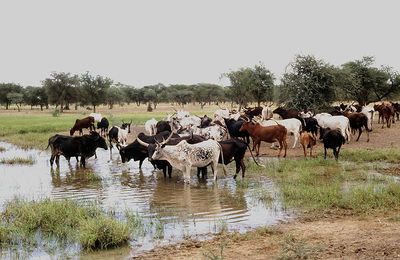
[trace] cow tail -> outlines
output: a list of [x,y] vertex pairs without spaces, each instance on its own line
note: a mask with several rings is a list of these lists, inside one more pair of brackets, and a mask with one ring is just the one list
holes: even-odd
[[257,166],[264,167],[265,169],[265,165],[259,164],[255,158],[249,145],[249,144],[246,143],[246,145],[252,157],[254,162],[255,162]]
[[227,175],[227,171],[224,159],[222,146],[217,142],[218,145],[220,149],[221,160],[223,168],[224,175]]

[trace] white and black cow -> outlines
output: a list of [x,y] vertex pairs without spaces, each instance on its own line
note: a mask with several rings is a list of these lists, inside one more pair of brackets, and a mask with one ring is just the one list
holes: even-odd
[[[217,177],[217,167],[220,154],[223,156],[221,152],[221,146],[217,141],[213,140],[209,140],[195,144],[189,144],[184,140],[176,145],[165,145],[169,138],[162,143],[157,143],[156,148],[151,160],[167,160],[174,168],[178,169],[183,172],[185,184],[190,182],[190,173],[192,167],[204,167],[211,165],[214,175],[214,181]],[[226,170],[224,164],[223,167],[224,173],[226,176]]]

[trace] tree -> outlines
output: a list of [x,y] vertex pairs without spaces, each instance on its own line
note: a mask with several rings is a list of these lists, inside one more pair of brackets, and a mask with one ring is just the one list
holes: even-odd
[[29,86],[25,88],[24,95],[24,103],[31,106],[31,110],[33,106],[40,106],[40,109],[43,110],[43,106],[49,107],[48,106],[48,98],[44,88],[42,87],[35,87]]
[[22,93],[23,90],[21,86],[17,84],[13,83],[0,83],[0,104],[2,104],[6,107],[6,111],[9,107],[9,106],[12,102],[8,96],[9,93]]
[[58,73],[54,72],[50,74],[50,78],[46,78],[43,82],[43,86],[47,94],[49,103],[54,104],[57,106],[60,105],[60,112],[63,112],[64,105],[72,102],[76,97],[75,87],[79,84],[79,77],[76,75],[72,75],[69,73],[63,73],[65,72]]
[[230,90],[230,94],[233,99],[239,106],[239,110],[244,106],[246,106],[248,102],[252,101],[256,101],[259,107],[262,101],[271,101],[273,97],[274,79],[274,75],[261,64],[259,64],[252,68],[242,68],[237,71],[232,71],[222,75],[228,77],[231,83]]
[[200,104],[202,110],[206,104],[211,104],[211,102],[217,102],[222,99],[223,91],[221,86],[215,84],[201,83],[196,85],[195,85],[193,89],[194,100]]
[[93,112],[96,112],[96,106],[100,105],[101,104],[106,103],[106,94],[112,83],[112,80],[108,78],[97,75],[96,77],[91,76],[88,71],[86,73],[81,76],[81,82],[82,88],[86,96],[87,100],[93,107]]
[[122,89],[115,86],[113,86],[108,89],[107,88],[106,97],[106,102],[109,106],[110,109],[113,109],[114,104],[118,103],[121,104],[124,100],[124,93]]
[[338,69],[321,60],[317,60],[314,56],[308,55],[306,56],[298,55],[293,62],[288,65],[288,71],[283,76],[282,81],[282,85],[280,88],[280,102],[286,106],[291,108],[295,108],[300,110],[311,109],[319,110],[330,106],[335,99],[335,93],[334,89],[335,85],[335,76]]
[[12,103],[16,104],[17,108],[18,108],[18,112],[20,112],[20,105],[23,101],[23,95],[24,94],[15,92],[11,92],[7,94],[7,98],[10,102],[11,105]]
[[379,68],[373,66],[374,62],[374,57],[364,57],[360,60],[352,61],[342,65],[341,78],[343,83],[338,87],[343,96],[348,99],[357,101],[361,105],[363,105],[381,100],[385,98],[393,97],[393,95],[400,92],[400,79],[399,74],[390,67],[386,66]]
[[252,96],[259,106],[260,106],[261,102],[268,101],[273,101],[274,76],[270,71],[266,69],[264,65],[260,64],[261,65],[256,65],[254,69],[253,70],[253,83],[250,89]]

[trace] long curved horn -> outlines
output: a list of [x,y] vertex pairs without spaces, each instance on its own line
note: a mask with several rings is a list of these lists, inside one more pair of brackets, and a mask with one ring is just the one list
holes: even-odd
[[162,145],[163,145],[169,142],[169,141],[172,137],[174,133],[175,132],[171,132],[171,133],[167,139],[166,140],[162,140],[164,141],[159,144]]
[[143,141],[139,138],[137,138],[137,141],[142,145],[146,147],[150,146],[149,145],[149,144]]

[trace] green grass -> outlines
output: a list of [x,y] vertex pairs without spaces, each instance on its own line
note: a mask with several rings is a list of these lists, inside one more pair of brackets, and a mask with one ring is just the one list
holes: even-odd
[[60,245],[66,246],[69,243],[79,243],[83,249],[102,249],[126,245],[130,237],[131,228],[124,222],[119,221],[110,216],[95,206],[82,206],[75,202],[66,200],[58,201],[54,201],[47,199],[40,201],[27,201],[16,199],[5,204],[4,210],[1,213],[2,216],[0,224],[0,243],[5,247],[15,245],[19,245],[24,247],[37,245],[40,241],[58,241]]
[[32,157],[25,158],[19,157],[15,157],[13,158],[4,158],[0,159],[0,164],[17,165],[25,164],[30,165],[32,165],[36,163],[36,160]]
[[383,161],[391,163],[398,163],[400,160],[400,148],[389,148],[385,149],[346,149],[341,152],[340,157],[341,155],[341,160],[345,160],[353,162],[372,162]]
[[[389,178],[383,177],[371,177],[366,169],[366,164],[362,163],[337,162],[333,160],[326,160],[321,159],[307,160],[303,159],[295,160],[281,160],[274,163],[269,163],[265,169],[261,169],[253,166],[249,167],[251,170],[248,175],[252,178],[256,178],[261,175],[266,175],[272,178],[277,183],[283,198],[285,205],[294,208],[299,208],[309,212],[317,213],[322,213],[337,209],[342,210],[349,210],[356,214],[366,214],[379,211],[395,211],[400,210],[400,183],[394,181]],[[394,158],[387,155],[393,152],[391,149],[388,151],[379,151],[380,157],[373,154],[366,153],[359,156],[361,158],[377,158],[375,160],[390,161]],[[352,156],[357,157],[357,151],[348,151]],[[258,196],[257,192],[254,196]]]

